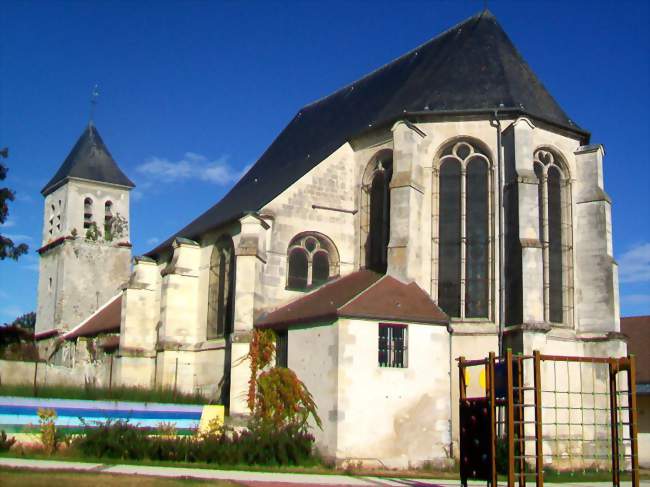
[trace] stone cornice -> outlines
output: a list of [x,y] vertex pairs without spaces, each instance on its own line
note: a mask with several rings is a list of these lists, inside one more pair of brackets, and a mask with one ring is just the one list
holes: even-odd
[[601,151],[603,155],[604,156],[606,152],[603,144],[591,144],[589,145],[581,146],[573,153],[577,155],[584,154],[592,152]]

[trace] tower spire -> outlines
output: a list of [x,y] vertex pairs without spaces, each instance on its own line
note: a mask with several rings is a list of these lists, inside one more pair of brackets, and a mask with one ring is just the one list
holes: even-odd
[[93,123],[95,108],[97,103],[97,99],[99,95],[98,85],[96,84],[95,84],[92,91],[91,95],[90,104],[90,108],[89,125],[92,125]]

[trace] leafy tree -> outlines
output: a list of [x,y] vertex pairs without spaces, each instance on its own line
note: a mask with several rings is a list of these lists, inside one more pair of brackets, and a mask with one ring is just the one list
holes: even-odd
[[[8,257],[15,260],[28,251],[28,246],[24,243],[17,245],[9,238],[0,234],[0,260],[4,260]],[[5,222],[9,213],[8,204],[9,201],[14,201],[15,195],[13,191],[6,187],[0,188],[0,224]],[[0,162],[0,181],[5,180],[8,170],[8,168]],[[0,151],[0,161],[8,156],[8,149],[5,148]]]
[[15,326],[28,330],[34,330],[36,321],[36,316],[35,312],[30,312],[22,315],[16,318],[10,325]]

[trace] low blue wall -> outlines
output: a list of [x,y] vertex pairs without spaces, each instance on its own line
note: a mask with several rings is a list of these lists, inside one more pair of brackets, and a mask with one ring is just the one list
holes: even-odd
[[104,422],[108,420],[128,420],[130,424],[136,425],[144,428],[156,428],[162,423],[174,425],[179,434],[187,434],[197,430],[204,406],[198,405],[150,403],[144,403],[121,401],[109,401],[75,400],[0,396],[0,429],[10,433],[29,433],[39,428],[39,418],[37,412],[39,408],[53,409],[58,414],[55,422],[58,427],[64,430],[73,430],[83,427],[83,422],[92,427],[99,422]]

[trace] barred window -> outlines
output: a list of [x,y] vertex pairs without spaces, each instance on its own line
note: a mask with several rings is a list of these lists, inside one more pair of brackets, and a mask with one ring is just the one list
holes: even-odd
[[280,330],[276,332],[276,366],[281,367],[288,368],[288,330]]
[[386,324],[379,324],[378,343],[378,362],[380,367],[406,368],[408,364],[407,355],[407,331],[408,329],[406,325]]

